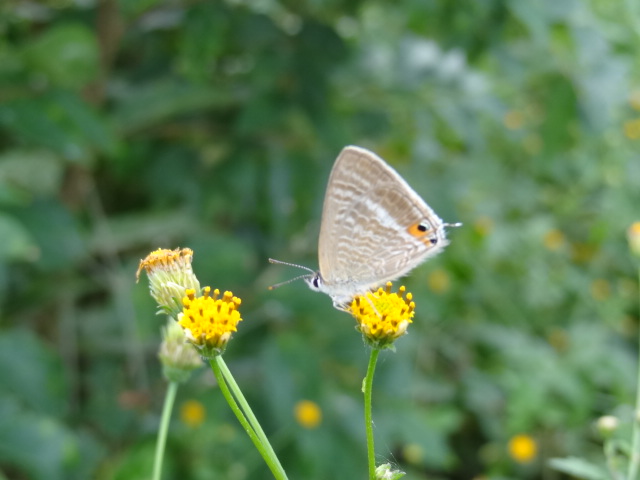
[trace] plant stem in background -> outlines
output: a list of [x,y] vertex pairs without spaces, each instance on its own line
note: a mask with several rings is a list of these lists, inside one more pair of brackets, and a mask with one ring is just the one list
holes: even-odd
[[[636,403],[633,415],[633,428],[631,454],[630,462],[629,463],[628,480],[636,480],[638,476],[638,471],[640,464],[640,421],[639,417],[640,407],[640,332],[639,334],[639,351],[637,371],[638,377],[636,388]],[[640,266],[638,269],[638,274],[639,288],[640,286]],[[639,289],[639,307],[640,305],[640,287]]]
[[[269,443],[266,439],[266,437],[250,409],[245,399],[220,356],[217,356],[209,361],[210,365],[222,392],[229,405],[250,438],[267,464],[272,473],[277,480],[287,480],[287,476]],[[252,419],[252,423],[257,424],[257,430],[250,424],[242,409],[239,406],[230,390],[226,380],[227,376],[231,378],[234,391],[245,409],[249,414]],[[224,369],[227,375],[223,373]]]
[[169,382],[169,386],[165,398],[161,421],[157,439],[152,480],[160,480],[161,476],[161,470],[164,454],[168,428],[175,399],[178,387],[178,382]]
[[375,454],[372,415],[372,388],[375,369],[380,350],[372,347],[367,373],[363,385],[365,417],[365,423],[367,443],[368,466],[369,478],[371,480],[376,480],[375,468]]

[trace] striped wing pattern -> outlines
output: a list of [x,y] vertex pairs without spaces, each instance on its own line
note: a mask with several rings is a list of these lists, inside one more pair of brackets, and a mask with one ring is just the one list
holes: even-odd
[[[435,213],[392,168],[376,155],[362,148],[350,146],[344,149],[338,157],[331,172],[324,203],[319,242],[319,265],[323,285],[321,289],[336,301],[343,301],[384,283],[404,275],[429,257],[440,252],[447,244],[442,221]],[[425,234],[415,235],[411,230],[417,226],[424,229]]]

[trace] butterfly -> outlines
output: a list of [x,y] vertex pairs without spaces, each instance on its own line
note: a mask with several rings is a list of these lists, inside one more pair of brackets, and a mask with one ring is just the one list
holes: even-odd
[[[441,252],[448,244],[445,228],[462,225],[444,223],[427,204],[394,169],[373,152],[357,146],[347,146],[341,152],[335,162],[330,175],[325,195],[318,246],[319,268],[317,272],[301,266],[312,273],[301,276],[312,290],[322,292],[330,296],[336,308],[343,309],[357,295],[363,294],[385,283],[403,276],[427,259]],[[272,263],[291,264],[270,259]]]

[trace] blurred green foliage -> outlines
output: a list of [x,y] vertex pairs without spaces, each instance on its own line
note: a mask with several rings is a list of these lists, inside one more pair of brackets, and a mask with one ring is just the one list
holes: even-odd
[[[202,283],[231,290],[243,299],[243,323],[224,357],[272,439],[292,479],[363,478],[366,470],[361,391],[367,353],[348,316],[333,309],[329,298],[309,292],[301,281],[270,292],[266,287],[298,273],[266,262],[269,256],[315,267],[317,234],[324,189],[335,155],[348,143],[371,148],[392,163],[447,222],[462,221],[445,253],[413,272],[406,282],[418,305],[416,320],[393,354],[384,354],[375,379],[374,408],[378,456],[410,472],[407,478],[466,479],[566,478],[546,465],[550,457],[603,458],[592,424],[601,414],[629,415],[635,389],[638,318],[636,268],[625,243],[624,230],[640,216],[640,56],[640,8],[634,3],[603,0],[453,2],[445,0],[279,2],[275,0],[180,1],[140,0],[7,0],[0,5],[0,470],[11,479],[149,479],[157,426],[165,388],[156,356],[162,319],[157,317],[144,280],[135,286],[136,262],[156,247],[195,249],[194,268]],[[204,369],[180,390],[168,444],[165,478],[243,480],[270,477]],[[510,456],[506,444],[516,433],[531,436],[539,444],[537,458],[523,465]],[[294,407],[303,398],[316,402],[324,412],[321,427],[308,431],[295,422]],[[191,399],[203,403],[207,416],[196,426],[181,418],[180,406]]]

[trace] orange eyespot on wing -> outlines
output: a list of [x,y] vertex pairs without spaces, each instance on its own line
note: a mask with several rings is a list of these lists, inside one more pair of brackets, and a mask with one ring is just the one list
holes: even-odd
[[436,243],[437,239],[433,236],[434,230],[428,226],[428,224],[424,222],[419,222],[408,227],[407,232],[414,237],[420,240],[424,243],[428,245],[432,245]]

